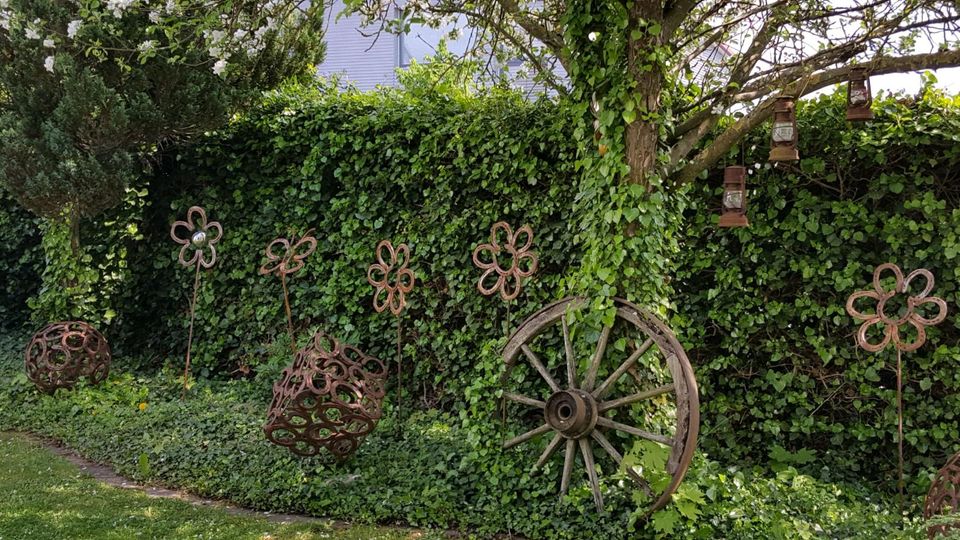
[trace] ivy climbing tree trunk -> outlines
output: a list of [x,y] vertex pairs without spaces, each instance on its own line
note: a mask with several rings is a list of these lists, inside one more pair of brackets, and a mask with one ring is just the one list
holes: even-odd
[[632,2],[628,14],[627,67],[634,86],[631,97],[634,103],[636,119],[627,123],[625,130],[625,159],[631,170],[627,179],[630,183],[644,185],[649,190],[649,177],[653,173],[657,161],[658,139],[659,128],[655,120],[660,108],[660,96],[663,84],[663,73],[656,59],[656,53],[659,49],[663,18],[663,9],[660,1],[645,0]]

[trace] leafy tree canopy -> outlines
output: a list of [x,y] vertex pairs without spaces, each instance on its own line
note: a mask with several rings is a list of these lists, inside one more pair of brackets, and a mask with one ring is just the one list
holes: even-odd
[[117,203],[134,177],[142,170],[145,157],[166,143],[194,136],[221,124],[251,98],[289,78],[312,76],[312,65],[322,57],[322,2],[311,5],[271,0],[76,0],[0,0],[0,181],[28,209],[45,217],[93,215]]

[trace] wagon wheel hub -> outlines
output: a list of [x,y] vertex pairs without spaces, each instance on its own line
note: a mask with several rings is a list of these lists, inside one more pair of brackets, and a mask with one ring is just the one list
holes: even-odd
[[578,439],[589,435],[595,427],[598,419],[598,410],[596,400],[591,394],[579,389],[570,389],[556,392],[547,400],[544,409],[544,415],[547,423],[557,432],[567,439]]

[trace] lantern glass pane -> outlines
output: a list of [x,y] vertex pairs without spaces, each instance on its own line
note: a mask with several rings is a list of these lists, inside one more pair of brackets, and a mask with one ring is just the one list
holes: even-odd
[[773,127],[772,138],[774,142],[782,143],[787,142],[792,142],[794,139],[794,128],[792,122],[774,122]]
[[855,87],[851,88],[849,100],[850,104],[856,106],[865,105],[868,101],[868,95],[866,89],[863,87]]
[[742,209],[743,207],[744,194],[742,190],[726,190],[724,194],[723,205],[725,209]]

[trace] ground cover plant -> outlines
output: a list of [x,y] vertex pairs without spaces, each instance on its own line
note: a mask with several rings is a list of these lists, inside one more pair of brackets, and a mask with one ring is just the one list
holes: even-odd
[[608,491],[608,512],[596,516],[587,486],[575,488],[563,503],[558,503],[552,482],[527,475],[528,460],[500,452],[497,444],[483,445],[455,418],[439,412],[419,412],[401,420],[389,414],[349,463],[339,465],[328,458],[300,459],[264,441],[260,429],[265,402],[244,382],[205,382],[190,401],[182,402],[174,373],[152,377],[117,376],[104,385],[59,392],[54,396],[38,394],[20,373],[15,340],[5,339],[0,374],[7,383],[0,391],[0,429],[26,429],[56,438],[94,460],[111,464],[119,473],[139,481],[179,487],[204,496],[222,498],[259,510],[295,512],[365,523],[398,521],[418,527],[459,529],[471,536],[486,538],[498,533],[550,539],[683,538],[803,538],[826,534],[838,538],[921,538],[915,520],[902,520],[885,496],[860,486],[822,483],[784,464],[778,473],[728,467],[699,458],[677,496],[677,503],[646,520],[614,491]]

